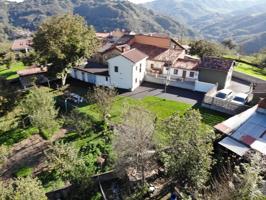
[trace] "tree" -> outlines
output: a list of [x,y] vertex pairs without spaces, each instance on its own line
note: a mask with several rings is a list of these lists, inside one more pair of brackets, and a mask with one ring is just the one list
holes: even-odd
[[16,61],[16,57],[14,53],[11,51],[9,51],[9,52],[5,54],[4,58],[3,62],[4,60],[4,63],[8,69],[10,69],[13,62],[14,63]]
[[141,107],[131,107],[124,113],[123,118],[123,122],[115,127],[116,132],[115,137],[113,140],[113,147],[117,158],[116,164],[116,168],[118,172],[124,172],[131,167],[141,174],[142,183],[144,186],[145,180],[145,171],[147,168],[148,161],[150,161],[152,154],[148,151],[152,149],[153,145],[154,123],[154,119],[150,113]]
[[29,176],[24,178],[19,178],[6,183],[1,182],[0,180],[0,199],[7,200],[37,200],[35,199],[42,200],[47,200],[47,198],[45,194],[45,191],[41,184],[41,183],[37,178],[33,178]]
[[7,146],[1,145],[0,146],[0,169],[1,169],[3,165],[6,161],[9,154],[9,148]]
[[226,52],[225,49],[216,43],[211,42],[204,40],[198,40],[200,41],[195,41],[190,44],[191,48],[190,53],[193,55],[197,55],[201,57],[201,58],[205,56],[218,56],[218,57],[223,55],[227,53]]
[[79,154],[79,149],[70,144],[66,144],[58,142],[51,146],[50,146],[49,150],[46,152],[47,162],[48,160],[48,165],[51,170],[55,170],[58,174],[63,180],[68,181],[73,184],[77,184],[81,186],[86,187],[89,185],[90,181],[90,176],[92,173],[89,168],[88,169],[85,162]]
[[78,64],[82,59],[91,57],[97,49],[98,45],[98,41],[94,30],[92,27],[88,27],[84,19],[77,15],[68,14],[64,14],[50,18],[40,25],[33,39],[33,47],[41,59],[40,61],[45,64],[47,63],[51,64],[49,71],[53,74],[62,79],[62,85],[65,85],[68,74],[71,68]]
[[237,47],[236,43],[232,40],[231,39],[227,39],[223,41],[222,40],[222,44],[226,47],[231,50],[236,48]]
[[86,115],[82,113],[81,113],[77,110],[73,110],[69,116],[65,118],[65,124],[69,126],[75,130],[73,131],[75,131],[81,136],[85,134],[87,132],[92,128],[92,122],[90,118]]
[[55,108],[55,104],[54,95],[46,88],[40,87],[42,88],[40,88],[35,87],[30,90],[28,95],[24,98],[20,104],[21,109],[24,114],[29,118],[32,125],[39,129],[40,133],[46,138],[48,138],[59,128],[59,124],[56,120],[58,114],[58,110]]
[[187,186],[195,191],[197,189],[201,189],[209,178],[211,166],[212,166],[212,153],[213,149],[212,142],[213,131],[208,127],[201,123],[201,116],[199,112],[195,110],[190,110],[182,116],[175,114],[163,122],[161,129],[167,136],[167,143],[169,144],[169,148],[162,153],[162,158],[169,174],[183,186]]
[[90,92],[89,91],[88,98],[92,103],[96,103],[97,107],[101,114],[104,121],[106,121],[107,116],[109,113],[113,103],[117,94],[117,93],[114,89],[100,86],[101,87],[94,87],[94,90]]
[[261,154],[252,152],[251,160],[250,163],[240,164],[240,166],[236,166],[235,170],[228,171],[221,176],[218,180],[214,181],[210,190],[210,195],[206,195],[205,199],[228,200],[234,199],[235,200],[261,200],[265,199],[265,198],[259,188],[261,184],[262,179],[261,174],[263,174],[266,166],[265,159]]

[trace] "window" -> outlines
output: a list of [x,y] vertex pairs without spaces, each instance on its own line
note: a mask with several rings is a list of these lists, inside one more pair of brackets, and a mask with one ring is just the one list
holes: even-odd
[[118,70],[118,66],[115,66],[114,69],[115,73],[116,72],[120,71]]
[[192,77],[194,77],[195,72],[194,74],[194,72],[190,72],[189,76]]
[[154,64],[151,64],[151,69],[155,68],[154,67]]
[[140,64],[139,72],[142,72],[142,66]]
[[136,77],[135,82],[136,84],[138,81]]
[[106,81],[108,81],[108,77],[105,77]]
[[174,69],[174,74],[177,75],[178,74],[178,70],[176,69]]

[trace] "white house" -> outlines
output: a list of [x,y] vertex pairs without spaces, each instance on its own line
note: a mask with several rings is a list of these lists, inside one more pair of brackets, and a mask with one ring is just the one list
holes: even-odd
[[71,76],[76,79],[99,86],[115,87],[117,88],[124,89],[132,91],[136,89],[143,82],[146,70],[146,65],[147,55],[143,53],[136,49],[132,49],[108,60],[108,66],[104,64],[89,62],[84,66],[79,67],[75,67],[71,72]]
[[115,87],[129,90],[133,91],[134,90],[143,82],[146,70],[146,64],[148,56],[140,51],[136,49],[132,49],[130,50],[125,52],[118,56],[112,58],[108,60],[108,62],[110,78],[111,85]]

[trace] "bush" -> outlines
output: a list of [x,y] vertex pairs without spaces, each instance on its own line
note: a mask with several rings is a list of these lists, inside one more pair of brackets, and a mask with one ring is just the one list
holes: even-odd
[[33,171],[34,170],[30,167],[23,167],[16,172],[16,177],[26,177],[32,175]]

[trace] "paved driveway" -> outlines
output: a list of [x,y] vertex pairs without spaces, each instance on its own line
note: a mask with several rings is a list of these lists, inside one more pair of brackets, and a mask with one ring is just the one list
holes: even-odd
[[231,86],[229,88],[235,92],[238,93],[248,93],[250,90],[250,84],[247,82],[245,82],[235,78],[233,78],[231,82]]
[[164,87],[165,86],[152,83],[144,82],[141,86],[134,91],[132,92],[126,92],[121,94],[122,96],[126,96],[134,98],[140,99],[147,96],[155,96],[171,100],[178,101],[186,103],[193,105],[200,104],[203,99],[204,95],[203,93],[197,92],[192,91],[179,88],[173,87],[168,86],[167,89],[166,94],[164,91]]

